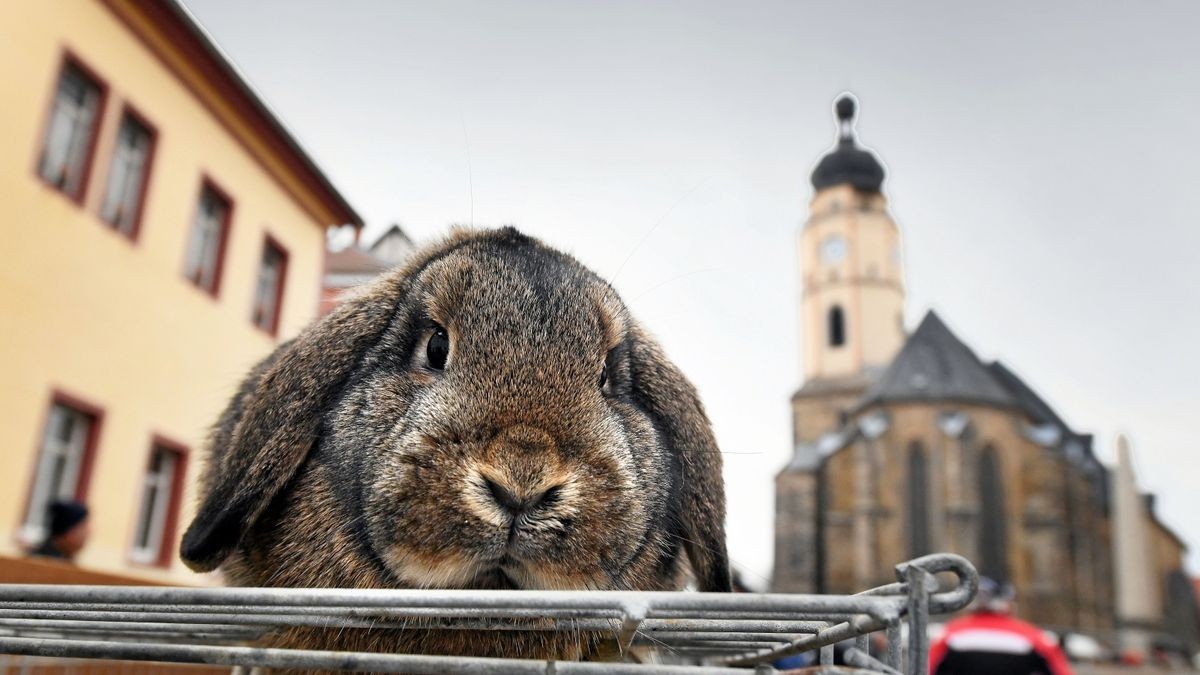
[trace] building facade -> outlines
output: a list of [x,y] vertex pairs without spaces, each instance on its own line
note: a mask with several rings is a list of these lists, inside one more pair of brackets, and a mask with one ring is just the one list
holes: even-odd
[[176,540],[192,514],[199,451],[207,431],[247,368],[316,316],[322,279],[326,227],[361,223],[358,216],[181,5],[173,1],[82,0],[69,3],[0,3],[0,24],[9,27],[0,43],[0,59],[11,65],[0,76],[6,103],[0,107],[0,190],[10,214],[5,233],[6,262],[0,268],[0,372],[0,467],[7,485],[0,493],[0,562],[16,560],[46,535],[45,505],[53,499],[76,498],[91,510],[91,539],[76,562],[82,570],[176,583],[200,581],[177,561]]
[[[773,587],[775,591],[847,593],[893,581],[895,563],[936,551],[952,551],[970,558],[983,574],[1016,587],[1020,614],[1044,626],[1112,638],[1120,620],[1115,604],[1114,546],[1110,473],[1092,454],[1092,436],[1075,431],[1028,385],[1003,363],[982,361],[934,312],[928,312],[911,335],[903,329],[904,287],[899,228],[887,211],[882,163],[855,140],[853,98],[837,101],[838,138],[836,147],[814,168],[810,216],[799,237],[804,384],[792,397],[794,455],[776,478],[776,531]],[[1182,571],[1182,542],[1147,509],[1131,516],[1147,543],[1143,549],[1154,571],[1145,578],[1159,598],[1170,575]],[[1164,634],[1164,607],[1159,603],[1145,620],[1160,637]]]

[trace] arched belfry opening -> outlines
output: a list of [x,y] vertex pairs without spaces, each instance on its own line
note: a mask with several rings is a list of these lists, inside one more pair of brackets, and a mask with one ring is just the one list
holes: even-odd
[[1003,475],[998,454],[995,448],[989,445],[982,451],[978,465],[980,521],[979,534],[980,574],[999,582],[1009,581],[1005,500]]
[[915,440],[910,446],[908,454],[906,503],[909,557],[913,558],[931,553],[929,496],[928,481],[928,458],[923,446]]
[[844,345],[846,341],[846,331],[844,311],[840,305],[833,305],[828,311],[827,328],[828,326],[828,343],[830,347],[839,347]]

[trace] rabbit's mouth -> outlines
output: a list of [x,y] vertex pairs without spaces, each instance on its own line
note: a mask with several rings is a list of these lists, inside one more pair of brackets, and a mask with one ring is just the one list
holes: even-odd
[[509,560],[502,560],[498,566],[480,574],[476,578],[475,583],[471,584],[472,588],[503,590],[519,590],[523,587],[516,580],[505,571],[504,566],[510,567],[519,564]]

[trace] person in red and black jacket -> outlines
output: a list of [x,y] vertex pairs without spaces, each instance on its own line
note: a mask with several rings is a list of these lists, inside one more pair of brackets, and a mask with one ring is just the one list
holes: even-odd
[[1013,591],[1011,586],[983,578],[981,582],[975,608],[971,614],[949,623],[940,638],[930,647],[930,675],[1073,675],[1066,656],[1058,644],[1037,627],[1012,616]]

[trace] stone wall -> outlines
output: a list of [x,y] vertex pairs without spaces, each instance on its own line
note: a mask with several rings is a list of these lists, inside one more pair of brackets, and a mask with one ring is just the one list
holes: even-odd
[[[963,554],[981,568],[1006,577],[1018,592],[1018,614],[1041,625],[1106,634],[1113,627],[1111,548],[1103,482],[1057,448],[1042,447],[1026,437],[1027,420],[1016,411],[969,405],[901,404],[861,412],[867,414],[886,412],[890,420],[887,431],[874,440],[861,436],[823,460],[818,471],[784,472],[777,479],[776,571],[773,589],[783,592],[851,593],[894,580],[894,564],[928,552],[947,551]],[[1003,505],[1000,517],[982,509],[981,466],[985,452],[994,457]],[[981,534],[987,522],[1002,524],[1002,544],[991,547],[1006,552],[1002,560],[985,560]],[[938,422],[949,413],[967,414],[971,422],[962,434],[951,438]],[[911,506],[920,506],[922,494],[928,518],[927,537],[913,536]],[[793,407],[801,415],[818,407],[799,399]],[[922,491],[910,473],[924,466]],[[909,461],[913,452],[923,453],[923,461]]]

